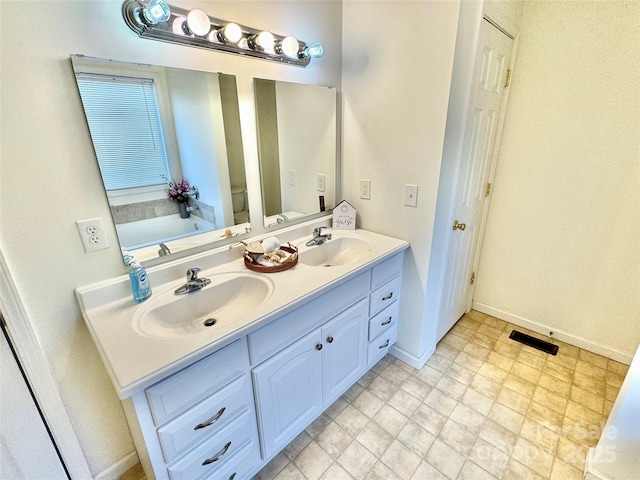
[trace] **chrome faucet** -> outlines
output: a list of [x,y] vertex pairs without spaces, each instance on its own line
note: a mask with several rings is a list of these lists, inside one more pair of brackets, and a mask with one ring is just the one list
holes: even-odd
[[285,223],[290,220],[288,218],[284,213],[280,213],[279,215],[278,213],[277,220],[276,218],[278,224]]
[[323,228],[327,227],[316,227],[313,231],[313,238],[307,242],[306,241],[306,246],[310,246],[319,245],[324,243],[332,238],[332,234],[328,234],[322,235],[321,233]]
[[174,295],[180,295],[194,292],[199,290],[211,283],[211,280],[207,278],[198,278],[198,273],[202,269],[195,267],[187,270],[186,274],[187,282],[174,291]]
[[200,208],[198,204],[194,204],[186,207],[186,212],[189,213],[197,210]]
[[160,249],[159,248],[158,253],[160,257],[171,254],[171,252],[169,248],[164,243],[160,243],[159,245]]

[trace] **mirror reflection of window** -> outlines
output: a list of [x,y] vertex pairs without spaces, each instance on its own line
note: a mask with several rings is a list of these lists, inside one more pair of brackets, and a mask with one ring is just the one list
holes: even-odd
[[106,191],[165,184],[163,178],[171,178],[169,170],[155,87],[153,79],[97,75],[81,73],[76,77]]

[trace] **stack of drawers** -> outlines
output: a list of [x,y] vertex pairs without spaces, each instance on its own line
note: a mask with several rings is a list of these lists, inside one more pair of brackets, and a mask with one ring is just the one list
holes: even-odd
[[260,461],[250,378],[247,371],[248,361],[246,342],[242,339],[224,348],[186,369],[147,389],[145,393],[162,452],[168,477],[172,480],[218,479],[223,480],[244,478]]
[[397,340],[397,327],[399,311],[399,301],[403,260],[403,255],[399,254],[373,267],[371,277],[371,291],[369,299],[369,311],[368,346],[367,365],[370,367],[383,357]]

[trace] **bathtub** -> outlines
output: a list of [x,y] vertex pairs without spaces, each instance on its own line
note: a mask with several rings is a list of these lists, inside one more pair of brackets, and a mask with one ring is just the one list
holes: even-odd
[[182,219],[179,214],[171,215],[116,225],[116,228],[121,246],[129,251],[151,245],[157,245],[161,242],[166,242],[217,229],[215,225],[199,217],[192,215],[188,218]]

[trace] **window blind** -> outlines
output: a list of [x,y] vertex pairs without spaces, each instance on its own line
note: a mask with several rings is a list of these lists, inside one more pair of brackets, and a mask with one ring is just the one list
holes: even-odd
[[114,190],[164,184],[163,175],[170,178],[155,89],[152,79],[137,78],[78,73],[77,80],[99,165],[106,190]]

